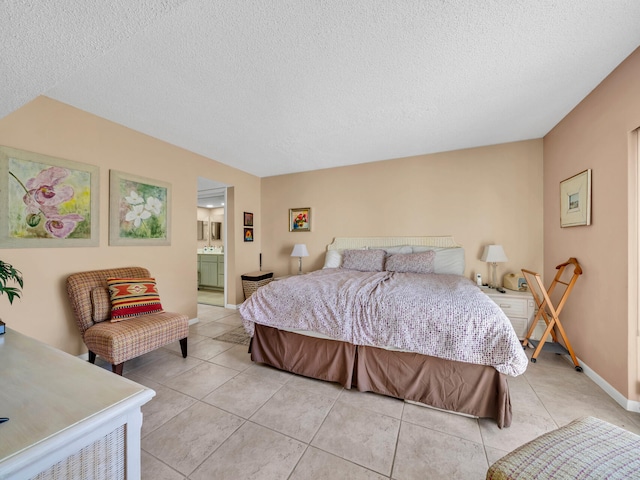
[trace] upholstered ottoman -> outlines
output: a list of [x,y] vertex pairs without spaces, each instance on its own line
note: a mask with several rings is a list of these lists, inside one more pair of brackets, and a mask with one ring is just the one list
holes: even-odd
[[486,480],[521,479],[640,479],[640,436],[596,418],[586,417],[574,421],[563,427],[545,434],[521,446],[495,462],[489,469],[486,476]]

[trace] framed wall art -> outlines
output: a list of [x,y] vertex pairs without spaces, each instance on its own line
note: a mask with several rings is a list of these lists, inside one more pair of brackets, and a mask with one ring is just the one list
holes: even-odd
[[561,227],[568,227],[586,225],[591,225],[591,184],[592,172],[590,168],[580,173],[560,182],[560,211]]
[[171,221],[171,186],[167,183],[118,171],[110,170],[110,199],[109,244],[114,246],[135,245],[170,245]]
[[308,207],[304,208],[293,208],[289,210],[289,232],[307,232],[311,231],[311,209]]
[[248,227],[252,227],[254,226],[253,221],[253,213],[248,212],[244,212],[244,226]]
[[253,228],[244,228],[244,242],[253,242],[254,240],[253,232]]
[[0,146],[0,248],[55,247],[83,247],[99,245],[99,167],[3,146]]

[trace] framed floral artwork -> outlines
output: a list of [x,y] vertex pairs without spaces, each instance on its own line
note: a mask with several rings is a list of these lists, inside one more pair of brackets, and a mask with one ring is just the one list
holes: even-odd
[[293,208],[289,210],[289,232],[307,232],[311,231],[311,210],[308,206],[307,208]]
[[0,213],[0,248],[51,247],[83,247],[99,245],[99,167],[3,146],[0,146]]
[[586,225],[591,225],[591,168],[560,182],[560,211],[561,227],[568,227]]
[[252,227],[254,226],[253,221],[253,213],[249,212],[244,212],[244,226],[247,227]]
[[171,219],[171,186],[167,183],[118,171],[110,170],[110,205],[109,244],[117,246],[130,245],[170,245]]
[[254,240],[253,232],[253,228],[244,228],[244,242],[253,242]]

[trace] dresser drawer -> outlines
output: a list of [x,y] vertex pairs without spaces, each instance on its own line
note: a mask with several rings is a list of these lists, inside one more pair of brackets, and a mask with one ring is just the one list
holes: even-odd
[[501,298],[493,296],[495,302],[505,313],[509,317],[519,317],[528,318],[528,304],[526,298]]

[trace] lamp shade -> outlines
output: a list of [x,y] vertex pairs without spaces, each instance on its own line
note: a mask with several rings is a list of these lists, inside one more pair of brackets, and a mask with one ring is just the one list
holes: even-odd
[[507,262],[508,260],[504,251],[503,247],[500,245],[486,245],[480,260],[491,263]]
[[291,254],[292,257],[304,257],[309,256],[309,254],[307,248],[305,244],[295,244]]

